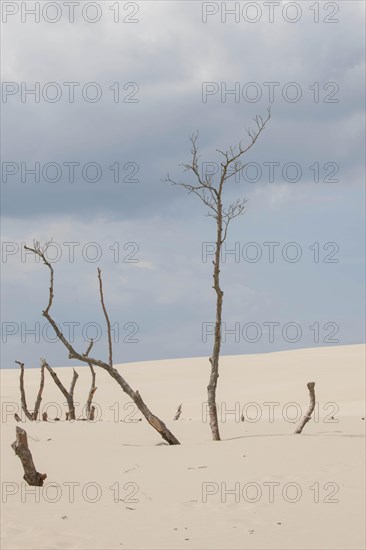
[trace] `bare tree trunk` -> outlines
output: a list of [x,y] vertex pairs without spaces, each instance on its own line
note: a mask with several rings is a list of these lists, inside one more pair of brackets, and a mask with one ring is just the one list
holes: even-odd
[[22,409],[26,416],[30,420],[37,420],[38,415],[41,402],[42,398],[42,395],[44,387],[44,366],[41,367],[41,374],[40,385],[36,400],[34,409],[33,413],[29,412],[26,401],[26,397],[24,385],[24,363],[18,361],[14,361],[20,365],[21,372],[20,373],[20,385],[21,401],[21,405]]
[[16,429],[16,441],[13,442],[11,446],[15,452],[15,454],[20,458],[24,470],[24,474],[23,478],[29,485],[34,486],[43,486],[44,479],[48,478],[46,474],[41,474],[36,470],[31,453],[28,446],[27,435],[26,431],[21,428],[17,426]]
[[294,433],[297,434],[301,434],[302,431],[306,424],[310,421],[311,417],[312,414],[315,407],[315,382],[308,382],[307,385],[309,391],[310,397],[310,404],[308,410],[306,414],[300,422],[297,428]]
[[28,411],[26,400],[26,396],[24,386],[24,363],[23,363],[19,361],[15,361],[16,363],[20,365],[21,372],[20,373],[20,386],[21,402],[21,406],[24,413],[28,419],[29,420],[33,420],[32,414]]
[[210,358],[211,368],[209,383],[207,387],[210,424],[213,440],[219,441],[220,437],[217,412],[216,397],[217,382],[219,375],[219,360],[221,345],[221,326],[222,318],[223,292],[220,287],[220,258],[222,242],[222,216],[221,201],[219,198],[218,203],[217,234],[215,260],[213,261],[214,267],[213,279],[214,281],[213,287],[216,293],[216,315],[214,341],[213,352]]
[[[89,362],[90,371],[91,369],[92,379],[91,387],[90,389],[86,405],[87,420],[92,420],[94,419],[94,415],[95,407],[92,407],[92,401],[94,394],[97,389],[96,384],[95,386],[96,374],[92,364],[90,363]],[[91,418],[92,414],[92,409],[94,409],[93,414],[93,418]]]
[[182,404],[180,404],[177,409],[177,411],[173,419],[174,420],[176,421],[177,420],[180,418],[182,411]]
[[46,368],[50,374],[53,379],[55,383],[62,393],[66,399],[68,406],[69,410],[69,414],[67,419],[72,420],[76,420],[74,401],[74,391],[76,382],[79,376],[73,368],[73,376],[69,392],[65,388],[55,372],[48,364],[45,359],[41,359],[42,366]]

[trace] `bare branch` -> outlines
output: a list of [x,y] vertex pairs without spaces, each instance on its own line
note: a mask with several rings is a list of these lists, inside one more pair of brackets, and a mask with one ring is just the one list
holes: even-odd
[[41,358],[41,365],[47,369],[53,379],[55,383],[62,393],[66,399],[68,405],[69,411],[68,419],[72,420],[76,419],[75,411],[74,398],[73,399],[74,393],[75,385],[78,378],[77,372],[73,368],[73,376],[69,393],[66,389],[60,380],[55,372],[46,361],[45,359]]
[[87,349],[84,355],[86,356],[84,357],[88,357],[88,356],[92,348],[94,343],[93,339],[92,338]]
[[220,190],[224,182],[235,174],[235,172],[227,174],[228,169],[230,165],[237,162],[245,153],[251,149],[256,142],[258,138],[263,131],[271,116],[270,107],[267,111],[267,117],[263,120],[262,116],[256,116],[254,120],[256,124],[257,130],[247,129],[247,132],[250,138],[250,142],[247,146],[243,148],[240,142],[237,148],[230,147],[230,154],[227,152],[225,155],[227,160],[223,165],[223,171],[222,180],[220,183]]
[[73,376],[69,392],[70,395],[73,399],[74,395],[75,385],[79,375],[78,374],[75,370],[74,368],[73,371]]
[[49,241],[42,247],[38,241],[34,240],[33,248],[24,245],[24,249],[32,252],[39,256],[43,261],[45,265],[49,268],[50,272],[50,278],[49,297],[49,301],[45,311],[47,314],[50,309],[52,305],[54,296],[53,292],[54,282],[54,272],[53,268],[51,264],[47,259],[45,255],[48,248],[51,244],[53,240]]
[[23,363],[19,361],[14,361],[19,365],[21,370],[20,375],[20,387],[21,401],[21,405],[22,409],[26,416],[29,420],[33,420],[32,414],[29,411],[27,406],[26,397],[24,386],[24,363]]
[[108,341],[109,355],[109,364],[112,368],[113,365],[112,352],[112,345],[111,326],[108,314],[105,306],[103,292],[103,287],[102,282],[101,271],[98,267],[98,274],[99,286],[100,298],[103,311],[106,320],[107,328]]
[[245,206],[247,202],[247,199],[238,199],[238,200],[230,204],[227,210],[223,210],[222,216],[223,226],[223,236],[221,240],[221,245],[225,241],[227,237],[227,233],[230,222],[235,218],[241,215],[245,212]]
[[42,399],[42,395],[44,387],[45,376],[44,371],[44,367],[45,366],[41,365],[41,374],[40,385],[34,408],[33,415],[33,420],[37,420]]
[[[118,370],[108,363],[98,359],[87,356],[84,354],[78,353],[62,332],[49,312],[53,301],[53,269],[47,260],[43,261],[50,271],[50,296],[52,298],[49,302],[48,306],[42,313],[51,325],[55,332],[58,338],[68,350],[70,359],[76,359],[84,363],[91,364],[99,367],[107,371],[111,377],[115,379],[125,393],[132,399],[151,426],[158,431],[162,438],[167,441],[170,445],[177,445],[181,444],[160,419],[152,413],[144,402],[139,392],[132,389],[127,382],[121,375]],[[27,248],[43,259],[44,254],[40,246],[36,246],[32,249],[27,247]],[[90,352],[91,347],[89,344],[88,353]],[[47,368],[46,361],[44,366]]]
[[89,361],[89,367],[91,371],[92,377],[92,381],[87,401],[86,405],[87,417],[88,420],[92,420],[92,401],[95,391],[96,393],[97,388],[95,384],[96,378],[96,374],[92,364]]
[[14,361],[20,365],[21,372],[20,373],[20,383],[21,403],[22,409],[26,416],[30,420],[37,420],[38,415],[41,402],[42,398],[42,395],[44,387],[44,369],[42,366],[41,371],[40,386],[38,392],[33,412],[29,412],[27,407],[25,390],[24,385],[24,363],[18,361]]

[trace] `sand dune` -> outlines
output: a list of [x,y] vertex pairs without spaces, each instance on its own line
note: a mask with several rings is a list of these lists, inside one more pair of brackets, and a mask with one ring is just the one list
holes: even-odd
[[[207,358],[173,360],[126,364],[119,367],[133,388],[139,390],[152,411],[163,419],[182,445],[169,447],[146,422],[107,373],[97,370],[97,420],[93,422],[66,422],[64,398],[47,373],[41,410],[47,410],[49,418],[61,416],[60,422],[23,422],[37,469],[48,474],[44,488],[32,488],[25,484],[21,464],[10,447],[15,438],[14,411],[20,413],[19,370],[1,370],[2,425],[2,548],[7,549],[186,549],[326,549],[353,550],[365,548],[364,531],[364,386],[365,346],[355,345],[299,350],[259,355],[222,357],[218,396],[222,442],[212,442],[205,406],[209,366]],[[307,381],[316,381],[317,406],[312,420],[300,436],[292,433],[308,405]],[[89,367],[76,366],[79,376],[75,393],[78,415],[82,415],[90,384]],[[28,404],[32,409],[39,383],[39,368],[25,371]],[[66,386],[70,384],[72,372],[70,367],[55,369]],[[172,419],[180,402],[183,406],[182,416],[177,422]]]

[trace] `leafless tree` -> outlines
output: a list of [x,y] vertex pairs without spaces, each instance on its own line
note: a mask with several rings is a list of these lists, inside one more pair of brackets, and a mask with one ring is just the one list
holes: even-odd
[[210,358],[211,368],[209,383],[207,389],[210,424],[213,440],[220,440],[219,428],[217,415],[216,398],[217,381],[219,374],[219,361],[221,345],[221,329],[223,298],[224,294],[220,286],[220,274],[221,252],[222,246],[227,237],[228,229],[231,221],[245,212],[246,199],[238,199],[227,206],[223,205],[223,192],[227,182],[243,169],[242,159],[246,152],[252,148],[271,117],[269,108],[265,119],[258,115],[254,120],[256,125],[255,129],[248,129],[249,143],[242,147],[242,143],[225,151],[216,150],[223,158],[221,164],[221,171],[217,182],[214,182],[211,174],[207,175],[202,173],[200,165],[200,159],[197,146],[198,132],[192,135],[190,139],[191,145],[191,161],[181,164],[185,172],[193,178],[193,182],[173,180],[168,173],[164,181],[183,188],[189,193],[195,194],[208,208],[208,216],[213,217],[216,223],[216,237],[215,258],[213,262],[213,288],[216,294],[216,316],[213,351]]
[[32,421],[37,420],[41,403],[44,386],[44,368],[45,367],[41,366],[41,373],[40,384],[35,404],[34,409],[32,413],[28,410],[24,385],[24,363],[18,361],[14,361],[20,365],[21,372],[20,373],[20,383],[21,405],[22,409],[27,418]]
[[35,241],[32,248],[25,246],[25,249],[30,251],[42,259],[43,263],[48,267],[50,274],[49,301],[46,308],[42,313],[53,328],[58,338],[68,350],[70,359],[74,359],[90,365],[97,366],[107,371],[110,376],[115,379],[122,389],[133,401],[149,423],[161,436],[166,441],[171,445],[176,445],[180,444],[177,438],[171,433],[162,420],[151,412],[143,400],[138,390],[134,391],[113,365],[112,360],[112,346],[111,327],[107,311],[104,302],[104,298],[101,271],[98,270],[99,289],[100,299],[104,315],[106,320],[108,332],[109,362],[94,358],[89,356],[93,343],[89,344],[87,353],[78,353],[64,335],[50,313],[54,297],[54,270],[51,264],[47,259],[46,254],[47,248],[50,243],[47,243],[42,247],[39,242]]

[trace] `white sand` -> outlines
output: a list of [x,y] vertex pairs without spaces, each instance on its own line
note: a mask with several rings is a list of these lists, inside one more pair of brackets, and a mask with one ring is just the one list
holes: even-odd
[[[62,406],[62,422],[24,422],[36,467],[48,477],[44,489],[26,486],[20,461],[10,447],[15,438],[14,406],[20,414],[19,370],[2,370],[2,549],[47,549],[68,548],[91,549],[325,549],[353,550],[365,548],[364,533],[364,385],[365,347],[350,346],[310,349],[259,355],[222,357],[217,401],[230,409],[237,407],[237,413],[225,416],[222,405],[221,442],[211,442],[209,423],[202,421],[202,405],[205,401],[209,366],[206,358],[135,363],[119,367],[132,387],[139,390],[152,411],[161,417],[181,442],[181,446],[168,447],[146,421],[130,422],[142,416],[127,404],[130,400],[106,373],[97,369],[97,391],[94,398],[102,410],[102,422],[65,422],[65,400],[47,373],[42,406],[54,402]],[[316,381],[317,417],[306,426],[302,435],[292,435],[296,425],[287,418],[297,416],[296,408],[285,405],[295,401],[305,414],[308,404],[307,381]],[[76,366],[79,376],[74,399],[84,405],[90,385],[89,367]],[[39,368],[25,371],[28,405],[32,410],[39,383]],[[68,388],[72,377],[71,368],[61,368],[56,371]],[[184,404],[180,421],[172,420],[179,402]],[[276,402],[274,419],[270,418],[270,402]],[[70,482],[74,482],[74,499],[70,498]],[[224,494],[224,488],[236,489],[236,494]],[[50,407],[47,411],[52,419],[58,413]],[[243,407],[247,420],[238,422]],[[274,496],[271,500],[269,483],[273,483]],[[92,502],[98,489],[100,496],[99,502]],[[261,415],[257,422],[248,421],[257,414]],[[208,489],[215,493],[202,497]]]

